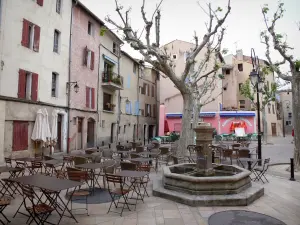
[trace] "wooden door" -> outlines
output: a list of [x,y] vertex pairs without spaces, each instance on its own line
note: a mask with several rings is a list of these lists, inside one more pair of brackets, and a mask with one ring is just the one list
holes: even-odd
[[62,115],[58,114],[57,123],[57,142],[55,147],[55,151],[60,152],[61,150],[61,138],[62,122]]
[[272,132],[272,136],[277,136],[276,123],[271,123]]
[[83,123],[82,118],[78,118],[77,131],[77,149],[82,149],[82,129]]
[[94,147],[94,136],[95,122],[93,120],[89,120],[88,122],[87,129],[87,147],[89,148]]

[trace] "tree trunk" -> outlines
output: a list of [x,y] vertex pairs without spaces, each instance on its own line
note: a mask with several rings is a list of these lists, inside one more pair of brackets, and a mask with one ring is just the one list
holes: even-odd
[[265,108],[261,111],[262,113],[263,129],[263,143],[266,144],[268,143],[267,138],[268,140],[268,129],[267,125],[268,126],[266,118],[266,110]]
[[292,93],[293,115],[294,137],[294,159],[295,169],[296,169],[300,170],[300,118],[300,78],[299,74],[293,74],[292,87]]
[[193,104],[194,102],[193,97],[191,94],[187,93],[182,95],[183,97],[183,104],[182,123],[181,133],[180,136],[178,150],[177,154],[181,156],[184,156],[188,145],[194,143],[190,143],[191,137],[191,131],[190,133],[191,127],[191,118],[193,110]]
[[192,129],[190,129],[191,134],[190,137],[190,138],[188,142],[190,144],[195,144],[195,138],[196,132],[195,134],[194,128],[196,128],[199,122],[199,114],[201,110],[201,108],[200,103],[195,100],[193,104],[193,120]]

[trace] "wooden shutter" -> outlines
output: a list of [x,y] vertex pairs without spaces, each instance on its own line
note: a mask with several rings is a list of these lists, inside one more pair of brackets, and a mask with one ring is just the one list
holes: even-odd
[[34,28],[34,41],[33,50],[37,52],[39,52],[40,38],[40,30],[41,30],[39,26],[35,25]]
[[29,26],[30,22],[28,20],[24,19],[23,18],[23,23],[22,38],[21,42],[22,46],[27,47],[29,46]]
[[26,71],[20,69],[19,72],[18,90],[18,98],[22,98],[25,99],[26,97]]
[[91,102],[92,106],[92,109],[95,109],[95,88],[91,88],[92,95],[91,93],[92,97],[91,95],[92,99],[92,104]]
[[146,85],[147,84],[143,83],[142,94],[144,94],[145,96],[146,90]]
[[95,56],[94,58],[94,53],[95,52],[91,51],[91,68],[89,69],[94,70],[94,60]]
[[83,50],[83,65],[86,66],[87,66],[87,62],[88,50],[86,46]]
[[153,108],[153,116],[155,119],[156,115],[156,105],[154,103]]
[[22,121],[13,121],[13,137],[12,150],[15,151],[27,150],[28,148],[28,122]]
[[33,101],[37,101],[38,97],[38,74],[34,73],[32,73],[32,78],[31,93],[31,100]]
[[89,104],[90,95],[89,97],[90,94],[90,88],[88,87],[86,87],[86,107],[90,107]]
[[149,116],[150,118],[152,114],[151,113],[152,110],[151,107],[152,109],[151,105],[148,106],[149,110]]
[[43,6],[43,0],[37,0],[37,4],[41,6]]

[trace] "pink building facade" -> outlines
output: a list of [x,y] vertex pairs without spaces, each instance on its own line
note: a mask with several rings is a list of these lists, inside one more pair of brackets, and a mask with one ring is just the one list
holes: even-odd
[[[201,121],[209,123],[216,129],[218,134],[228,134],[233,132],[232,129],[233,124],[237,123],[244,124],[246,133],[256,133],[257,129],[256,120],[256,112],[252,111],[220,111],[216,112],[201,112],[199,116]],[[180,132],[181,130],[181,123],[182,113],[165,113],[165,109],[164,105],[160,105],[160,109],[159,132],[159,136],[165,135],[166,131],[173,132],[171,131]]]
[[[71,41],[71,53],[70,82],[67,87],[69,94],[70,113],[69,134],[69,146],[68,151],[72,150],[90,148],[96,146],[96,127],[97,115],[98,72],[99,58],[100,32],[100,28],[104,23],[91,13],[85,6],[78,2],[73,8],[72,32]],[[74,89],[76,83],[79,87],[79,91],[76,93]]]

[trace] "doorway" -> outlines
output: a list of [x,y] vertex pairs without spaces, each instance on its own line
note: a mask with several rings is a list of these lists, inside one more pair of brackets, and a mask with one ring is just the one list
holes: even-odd
[[58,114],[57,121],[57,141],[54,151],[57,152],[61,152],[62,148],[61,147],[61,139],[62,123],[62,115]]
[[154,125],[149,125],[148,128],[148,136],[149,138],[147,139],[151,140],[154,136]]
[[271,123],[272,132],[272,136],[277,136],[276,123]]
[[136,139],[136,124],[134,124],[133,129],[133,141],[137,140]]
[[114,131],[115,123],[112,123],[111,126],[111,141],[110,139],[111,143],[114,143]]
[[148,125],[144,125],[143,133],[144,135],[144,145],[146,145],[146,132],[147,128],[146,130],[147,126]]
[[82,118],[78,118],[77,129],[77,150],[82,149],[82,130],[83,130],[82,128],[83,124],[83,120]]
[[87,147],[90,148],[94,147],[95,145],[94,136],[95,138],[95,122],[91,117],[88,121],[87,126]]

